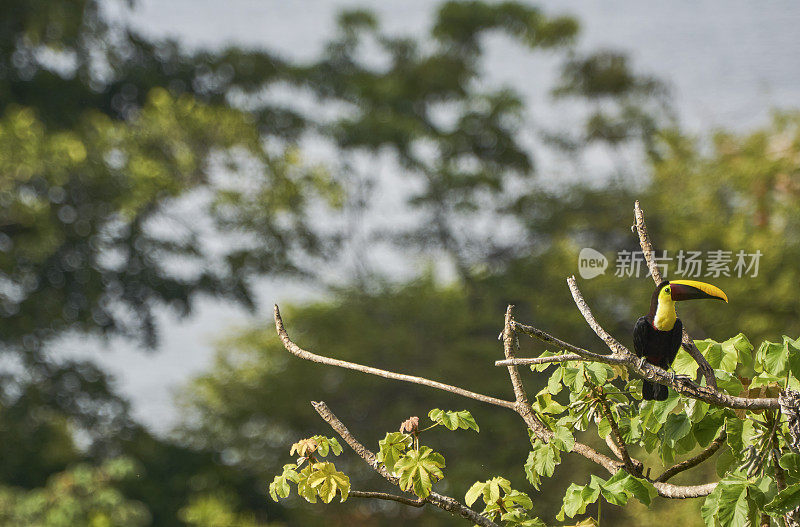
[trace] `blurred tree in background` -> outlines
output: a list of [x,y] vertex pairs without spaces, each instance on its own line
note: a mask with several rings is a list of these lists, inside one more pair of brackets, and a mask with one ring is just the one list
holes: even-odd
[[[655,77],[634,72],[623,54],[605,50],[582,56],[573,50],[578,22],[517,3],[443,2],[428,35],[409,39],[385,33],[371,12],[342,12],[336,34],[319,57],[301,65],[260,50],[183,51],[176,42],[150,40],[106,18],[99,2],[13,1],[5,7],[0,36],[0,302],[4,323],[0,341],[11,362],[0,396],[0,484],[47,493],[48,480],[81,460],[96,463],[125,454],[137,460],[141,476],[113,482],[114,490],[150,509],[146,516],[131,516],[131,525],[259,525],[268,519],[297,524],[366,524],[450,524],[450,517],[365,502],[327,509],[266,504],[266,481],[279,467],[286,445],[321,428],[307,401],[323,398],[371,444],[406,417],[452,401],[432,402],[425,391],[325,369],[288,359],[267,323],[234,331],[221,342],[214,369],[191,384],[181,396],[187,415],[177,440],[156,438],[136,424],[102,371],[87,363],[59,361],[46,345],[63,332],[127,336],[153,346],[158,335],[153,309],[164,306],[188,316],[198,295],[211,295],[254,307],[250,285],[258,276],[281,274],[328,281],[322,262],[338,261],[346,278],[325,300],[287,312],[297,342],[323,354],[446,380],[500,396],[507,389],[505,376],[491,365],[501,352],[496,340],[506,303],[517,303],[517,317],[590,348],[596,343],[572,305],[564,281],[583,246],[606,252],[638,248],[629,231],[633,198],[642,199],[658,250],[760,249],[764,254],[759,278],[714,280],[731,295],[731,316],[721,320],[701,305],[686,308],[693,335],[726,338],[745,328],[753,338],[798,333],[797,268],[797,181],[800,162],[799,118],[787,114],[754,134],[720,133],[710,141],[685,135],[673,119],[666,87]],[[554,104],[579,104],[586,112],[579,128],[536,134],[519,93],[483,82],[486,37],[498,35],[562,59],[561,77],[553,80]],[[480,435],[450,438],[448,484],[456,491],[490,472],[508,473],[520,488],[527,438],[508,438],[513,419],[469,407],[483,427]],[[624,340],[653,288],[647,280],[619,279],[609,272],[581,286],[607,328]],[[620,160],[615,174],[596,174],[595,180],[544,186],[550,174],[536,174],[538,147],[569,158],[600,147]],[[412,254],[453,267],[451,283],[440,283],[432,270],[407,283],[397,283],[370,263],[369,250],[378,244],[407,259]],[[363,224],[385,192],[403,194],[404,214],[390,225]],[[459,463],[459,453],[478,451],[488,442],[508,444],[508,450],[478,466]],[[308,140],[325,142],[337,153],[324,167],[304,161],[302,146]],[[551,518],[560,507],[561,489],[536,496],[538,514]],[[557,483],[565,488],[583,470],[566,458]],[[269,95],[287,88],[309,103],[310,110]],[[401,173],[388,186],[378,165],[385,162]],[[22,503],[26,491],[10,489],[6,503]],[[616,519],[637,524],[635,507]],[[699,503],[661,505],[694,509]]]

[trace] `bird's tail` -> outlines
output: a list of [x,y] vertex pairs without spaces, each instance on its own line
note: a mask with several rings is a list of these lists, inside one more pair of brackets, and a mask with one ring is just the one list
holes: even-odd
[[643,399],[648,400],[665,401],[668,397],[668,388],[663,385],[644,380],[643,383]]

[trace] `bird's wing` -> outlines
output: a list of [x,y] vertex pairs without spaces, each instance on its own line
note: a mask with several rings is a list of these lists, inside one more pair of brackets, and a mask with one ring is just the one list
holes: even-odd
[[671,365],[674,361],[681,346],[683,330],[683,326],[680,319],[677,319],[670,333],[670,343],[668,359],[668,364]]
[[633,334],[634,349],[637,356],[640,357],[645,356],[645,344],[650,328],[649,322],[645,316],[641,316],[637,321],[634,327]]

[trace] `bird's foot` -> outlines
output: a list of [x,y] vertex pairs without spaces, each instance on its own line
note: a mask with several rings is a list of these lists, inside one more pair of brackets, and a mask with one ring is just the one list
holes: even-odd
[[670,374],[670,378],[672,383],[675,383],[677,379],[686,380],[691,380],[690,376],[685,375],[681,374],[677,374],[674,370],[670,368],[669,372]]
[[643,368],[644,365],[646,361],[646,357],[641,357],[639,361],[638,366],[640,369]]

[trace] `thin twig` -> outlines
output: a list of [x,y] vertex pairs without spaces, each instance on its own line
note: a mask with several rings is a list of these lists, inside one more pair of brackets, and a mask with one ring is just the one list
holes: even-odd
[[[621,357],[635,357],[632,353],[609,334],[596,320],[577,286],[574,275],[567,279],[567,281],[575,303],[587,323],[591,328],[607,345],[614,355]],[[572,351],[579,353],[576,349]]]
[[418,384],[445,391],[497,406],[514,409],[516,403],[505,400],[477,393],[458,387],[431,380],[421,377],[397,373],[346,361],[325,357],[302,349],[292,341],[285,330],[277,303],[274,307],[274,317],[277,332],[287,350],[294,355],[309,361],[353,370],[381,377]]
[[[504,327],[502,335],[504,353],[506,360],[513,360],[515,357],[515,350],[516,336],[514,331],[513,314],[514,305],[508,305],[504,320]],[[516,365],[510,364],[508,368],[509,375],[515,396],[515,400],[518,406],[529,404],[518,369]]]
[[[347,444],[379,474],[393,484],[399,486],[399,479],[393,475],[381,464],[377,460],[375,454],[362,445],[349,431],[343,423],[334,415],[323,401],[310,403],[320,416],[324,420],[344,439]],[[453,514],[466,519],[475,524],[487,527],[499,527],[497,524],[468,507],[462,504],[453,498],[432,491],[424,501]]]
[[[634,208],[634,225],[638,234],[641,249],[651,275],[656,285],[659,285],[663,280],[663,278],[653,256],[653,250],[645,222],[643,212],[637,199]],[[717,389],[716,379],[713,369],[694,343],[693,339],[689,335],[684,328],[682,336],[682,346],[694,359],[698,363],[700,373],[706,380],[706,384],[712,388]]]
[[611,434],[619,452],[619,456],[623,462],[625,467],[629,474],[640,476],[644,465],[640,462],[634,463],[628,452],[627,447],[621,433],[617,423],[614,418],[605,396],[602,391],[602,388],[599,389],[592,387],[595,392],[603,414],[608,421],[611,429]]
[[678,474],[696,466],[713,456],[724,443],[727,438],[726,430],[722,430],[712,443],[697,455],[674,465],[662,473],[655,481],[660,482],[665,482],[669,479]]
[[518,366],[533,365],[578,361],[586,361],[591,360],[586,357],[575,354],[562,354],[564,355],[559,355],[531,358],[518,358],[501,360],[495,361],[495,366],[505,366],[514,365]]
[[427,502],[419,498],[413,499],[401,496],[381,492],[365,491],[355,491],[351,490],[348,495],[350,497],[379,499],[393,501],[410,506],[417,507],[423,507]]

